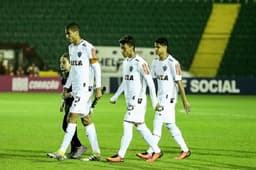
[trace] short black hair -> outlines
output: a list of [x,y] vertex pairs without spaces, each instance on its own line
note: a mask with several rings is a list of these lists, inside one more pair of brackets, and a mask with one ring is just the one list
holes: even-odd
[[63,57],[67,59],[69,62],[69,54],[66,52],[62,54],[60,58]]
[[155,41],[155,43],[157,43],[168,47],[168,42],[167,38],[163,37],[159,37],[161,38],[157,38]]
[[130,46],[134,46],[135,49],[135,40],[132,36],[128,35],[126,35],[122,37],[119,41],[120,44],[128,44]]
[[80,29],[80,27],[77,23],[71,22],[73,23],[69,23],[66,27],[66,30],[78,31],[79,33]]

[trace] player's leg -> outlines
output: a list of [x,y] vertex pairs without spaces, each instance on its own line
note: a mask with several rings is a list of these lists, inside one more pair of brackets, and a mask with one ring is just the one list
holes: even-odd
[[191,153],[188,148],[185,142],[181,132],[179,128],[176,126],[175,115],[175,108],[176,104],[174,103],[166,105],[166,109],[170,112],[165,114],[166,117],[165,118],[166,126],[169,130],[176,143],[180,146],[181,150],[181,154],[174,159],[183,159],[189,156],[190,156]]
[[154,153],[153,153],[152,157],[148,158],[147,161],[149,162],[153,162],[162,156],[162,153],[159,147],[158,146],[157,142],[154,138],[151,132],[148,128],[145,123],[138,123],[140,124],[136,124],[137,130],[140,132],[144,139],[152,149]]
[[68,123],[69,107],[67,110],[65,106],[65,112],[62,123],[62,128],[65,133],[66,131],[66,130]]
[[77,133],[77,129],[76,127],[75,133],[71,141],[71,153],[66,155],[68,156],[66,157],[74,159],[79,159],[82,155],[84,153],[87,151],[87,147],[86,147],[83,145],[81,143],[78,137]]
[[70,113],[70,115],[68,117],[68,124],[66,130],[66,134],[65,132],[64,138],[61,145],[60,149],[56,152],[55,153],[51,153],[47,154],[48,157],[57,158],[55,159],[61,160],[65,159],[65,153],[72,139],[76,129],[76,125],[77,119],[81,116],[78,114],[74,113]]
[[[66,131],[68,123],[68,119],[70,106],[66,104],[64,109],[65,111],[65,113],[63,119],[62,128],[65,133],[66,133]],[[70,153],[67,154],[67,157],[70,158],[71,158],[73,153],[74,153],[75,149],[74,144],[73,146],[71,141],[71,149]]]
[[85,161],[99,161],[100,159],[100,150],[97,137],[96,129],[94,123],[92,121],[90,114],[87,115],[82,118],[82,122],[85,128],[86,132],[86,134],[90,143],[93,153],[92,155],[87,158],[82,159]]
[[69,117],[68,118],[68,124],[67,126],[65,135],[61,146],[60,149],[62,151],[65,153],[75,133],[77,124],[77,120],[79,119],[80,115],[76,113],[70,113]]
[[[77,132],[77,127],[74,134],[74,135],[71,141],[71,149],[70,153],[66,154],[67,158],[78,159],[82,154],[80,156],[80,153],[82,153],[86,152],[87,148],[81,144],[81,143],[78,137]],[[65,107],[65,114],[63,120],[63,126],[62,126],[64,131],[66,132],[66,130],[68,122],[68,118],[70,113],[69,113],[71,105],[71,103],[70,102],[66,102]]]
[[[162,128],[163,122],[161,118],[161,114],[157,113],[155,115],[153,126],[154,126],[153,135],[153,140],[158,144],[160,140],[162,133]],[[144,159],[148,159],[152,157],[154,151],[153,150],[150,146],[149,149],[145,152],[141,153],[137,153],[136,156],[138,156],[140,158]]]
[[[70,152],[71,154],[75,152],[76,151],[76,147],[81,146],[81,144],[79,140],[77,141],[76,142],[77,134],[77,130],[75,130],[75,133],[71,141],[71,152]],[[68,122],[68,119],[70,112],[69,113],[71,105],[67,103],[66,102],[65,109],[65,115],[63,121],[63,126],[65,133],[66,131],[67,126]]]
[[117,154],[107,158],[107,161],[114,162],[123,162],[124,160],[125,155],[132,139],[133,135],[133,124],[129,122],[124,121],[123,124],[123,135],[121,141],[121,145],[119,150]]
[[175,158],[176,159],[181,160],[179,159],[183,159],[190,156],[191,153],[185,142],[181,132],[179,128],[177,127],[175,123],[167,123],[166,125],[170,132],[171,132],[172,136],[176,142],[180,147],[181,148],[181,152],[180,155]]

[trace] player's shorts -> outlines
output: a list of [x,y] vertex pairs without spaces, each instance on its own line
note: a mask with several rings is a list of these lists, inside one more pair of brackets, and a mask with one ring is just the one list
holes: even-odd
[[85,116],[89,114],[91,105],[91,101],[90,96],[91,98],[91,93],[87,91],[79,91],[77,92],[73,92],[73,95],[74,99],[70,109],[70,112],[73,113],[82,114],[80,115]]
[[176,102],[172,102],[172,103],[168,101],[162,102],[161,101],[160,105],[163,106],[163,110],[159,111],[156,111],[155,116],[155,120],[158,121],[165,123],[175,123],[175,108]]
[[145,118],[146,108],[146,99],[138,98],[137,101],[132,104],[127,104],[127,109],[124,119],[126,121],[138,123],[143,123]]

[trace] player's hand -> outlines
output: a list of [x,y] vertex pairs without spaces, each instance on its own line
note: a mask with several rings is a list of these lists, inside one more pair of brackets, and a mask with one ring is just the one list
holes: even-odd
[[63,99],[71,98],[72,96],[72,94],[68,92],[64,92],[66,93],[63,93]]
[[64,105],[61,105],[60,108],[60,110],[58,111],[63,112],[64,110]]
[[96,88],[95,95],[96,98],[100,99],[102,95],[102,91],[101,88]]
[[64,88],[62,92],[62,97],[63,99],[67,99],[67,98],[71,97],[71,95],[68,91],[68,89]]
[[187,102],[184,103],[184,108],[187,114],[188,113],[189,113],[191,109],[191,105]]
[[163,106],[161,106],[158,102],[155,108],[155,111],[162,111],[163,110]]
[[117,99],[113,96],[113,97],[110,98],[110,102],[111,104],[115,104]]
[[64,101],[63,101],[60,106],[59,111],[62,112],[64,111],[65,103]]
[[91,107],[89,114],[89,115],[93,113],[94,109],[92,108]]

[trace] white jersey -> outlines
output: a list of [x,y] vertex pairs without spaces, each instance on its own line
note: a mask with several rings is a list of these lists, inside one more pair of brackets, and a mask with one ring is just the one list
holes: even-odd
[[76,45],[72,44],[69,45],[69,54],[70,58],[71,68],[67,82],[65,86],[66,87],[70,87],[68,86],[72,85],[72,90],[73,92],[80,91],[86,88],[83,87],[89,88],[90,80],[89,76],[90,74],[90,69],[89,71],[90,60],[94,55],[95,57],[95,51],[96,51],[92,44],[84,40],[81,40],[80,44]]
[[150,92],[153,107],[155,107],[157,103],[157,99],[155,95],[155,87],[153,83],[152,77],[149,70],[148,65],[143,58],[138,55],[137,55],[133,58],[129,58],[125,59],[123,70],[123,75],[124,91],[126,102],[127,105],[131,104],[132,105],[136,104],[136,103],[141,101],[139,100],[146,100],[146,88],[148,84]]
[[178,88],[176,82],[177,81],[182,79],[180,65],[178,61],[170,55],[166,58],[166,59],[162,61],[157,58],[153,60],[151,67],[152,76],[157,79],[158,89],[157,95],[159,100],[160,104],[166,102],[168,99],[168,102],[172,103],[176,103],[178,94]]
[[85,116],[90,113],[91,102],[90,98],[92,94],[93,89],[92,85],[93,79],[92,77],[94,77],[92,74],[93,71],[90,65],[90,59],[96,56],[95,53],[95,48],[88,42],[84,40],[80,40],[82,41],[77,45],[73,44],[69,45],[69,52],[71,67],[70,73],[66,83],[64,87],[68,88],[72,85],[72,94],[74,98],[74,100],[70,109],[71,114],[72,113],[77,113],[82,115]]

